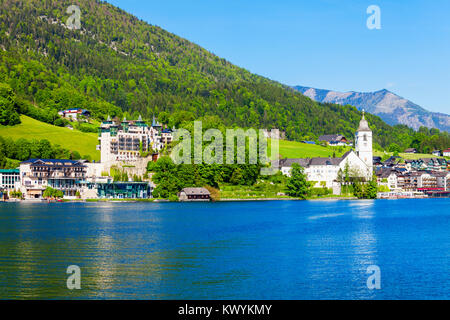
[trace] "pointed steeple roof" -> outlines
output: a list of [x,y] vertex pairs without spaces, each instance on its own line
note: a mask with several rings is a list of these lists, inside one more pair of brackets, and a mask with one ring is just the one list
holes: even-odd
[[362,118],[359,125],[358,132],[363,131],[370,131],[371,133],[371,130],[366,119],[365,118],[365,111],[363,108],[362,113]]
[[110,115],[108,115],[107,120],[109,123],[111,120],[111,119]]

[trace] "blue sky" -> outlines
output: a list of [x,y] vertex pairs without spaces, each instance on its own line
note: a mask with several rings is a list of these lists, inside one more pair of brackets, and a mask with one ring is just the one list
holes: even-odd
[[[141,0],[107,0],[111,3],[154,25],[158,26],[198,44],[210,51],[250,71],[289,85],[301,85],[340,91],[373,91],[386,88],[432,111],[450,113],[450,18],[450,0],[389,0],[384,1],[340,0],[270,0],[198,0],[190,1],[168,0],[163,1]],[[369,30],[365,24],[369,15],[365,12],[369,5],[378,5],[381,10],[381,30]]]

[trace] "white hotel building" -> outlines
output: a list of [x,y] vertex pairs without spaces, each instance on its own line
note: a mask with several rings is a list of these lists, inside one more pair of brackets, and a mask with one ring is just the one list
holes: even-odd
[[158,152],[163,149],[165,145],[171,141],[171,130],[162,130],[162,125],[153,120],[152,126],[148,126],[140,117],[135,121],[128,121],[125,119],[117,124],[109,118],[101,124],[99,135],[99,144],[97,147],[101,152],[101,163],[109,163],[118,161],[131,162],[136,161],[142,158],[142,153],[148,153],[154,151]]

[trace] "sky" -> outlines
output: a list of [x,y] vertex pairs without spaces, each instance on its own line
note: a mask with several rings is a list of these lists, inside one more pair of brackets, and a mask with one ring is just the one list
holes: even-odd
[[[108,0],[108,2],[119,7],[143,20],[189,40],[225,59],[252,72],[288,85],[300,85],[339,91],[358,91],[367,92],[387,89],[431,111],[450,113],[450,0],[427,0],[333,0],[195,0],[191,1],[169,0],[160,1],[148,0]],[[377,5],[380,9],[381,29],[369,29],[366,22],[371,15],[366,12],[369,5]]]

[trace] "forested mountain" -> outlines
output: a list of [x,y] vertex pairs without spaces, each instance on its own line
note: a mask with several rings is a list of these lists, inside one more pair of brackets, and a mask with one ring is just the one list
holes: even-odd
[[385,89],[374,92],[338,92],[329,90],[312,88],[310,87],[296,86],[295,89],[314,100],[320,102],[336,103],[343,105],[351,105],[355,106],[360,110],[364,109],[366,111],[379,116],[386,122],[391,125],[400,124],[405,124],[417,130],[422,126],[432,128],[436,128],[440,130],[450,132],[450,115],[441,113],[430,112],[420,106]]
[[[167,119],[170,125],[178,125],[183,121],[209,115],[218,115],[226,126],[267,128],[276,127],[286,131],[287,138],[294,140],[313,139],[322,134],[340,133],[352,138],[361,116],[356,107],[317,103],[289,87],[249,72],[232,64],[208,51],[159,27],[150,25],[116,7],[104,2],[88,0],[0,0],[0,81],[8,94],[4,109],[6,125],[11,117],[13,125],[17,117],[8,115],[12,109],[45,122],[56,123],[58,109],[77,107],[90,109],[99,120],[110,116],[122,116],[124,111],[136,118],[139,113],[148,119],[154,114]],[[391,127],[376,116],[368,115],[376,142],[384,147],[394,142],[408,148],[413,141],[423,142],[423,138],[437,137],[430,148],[448,143],[448,134],[425,130],[419,136],[406,126]],[[66,10],[73,3],[81,8],[81,30],[71,30],[66,25],[69,15]]]

